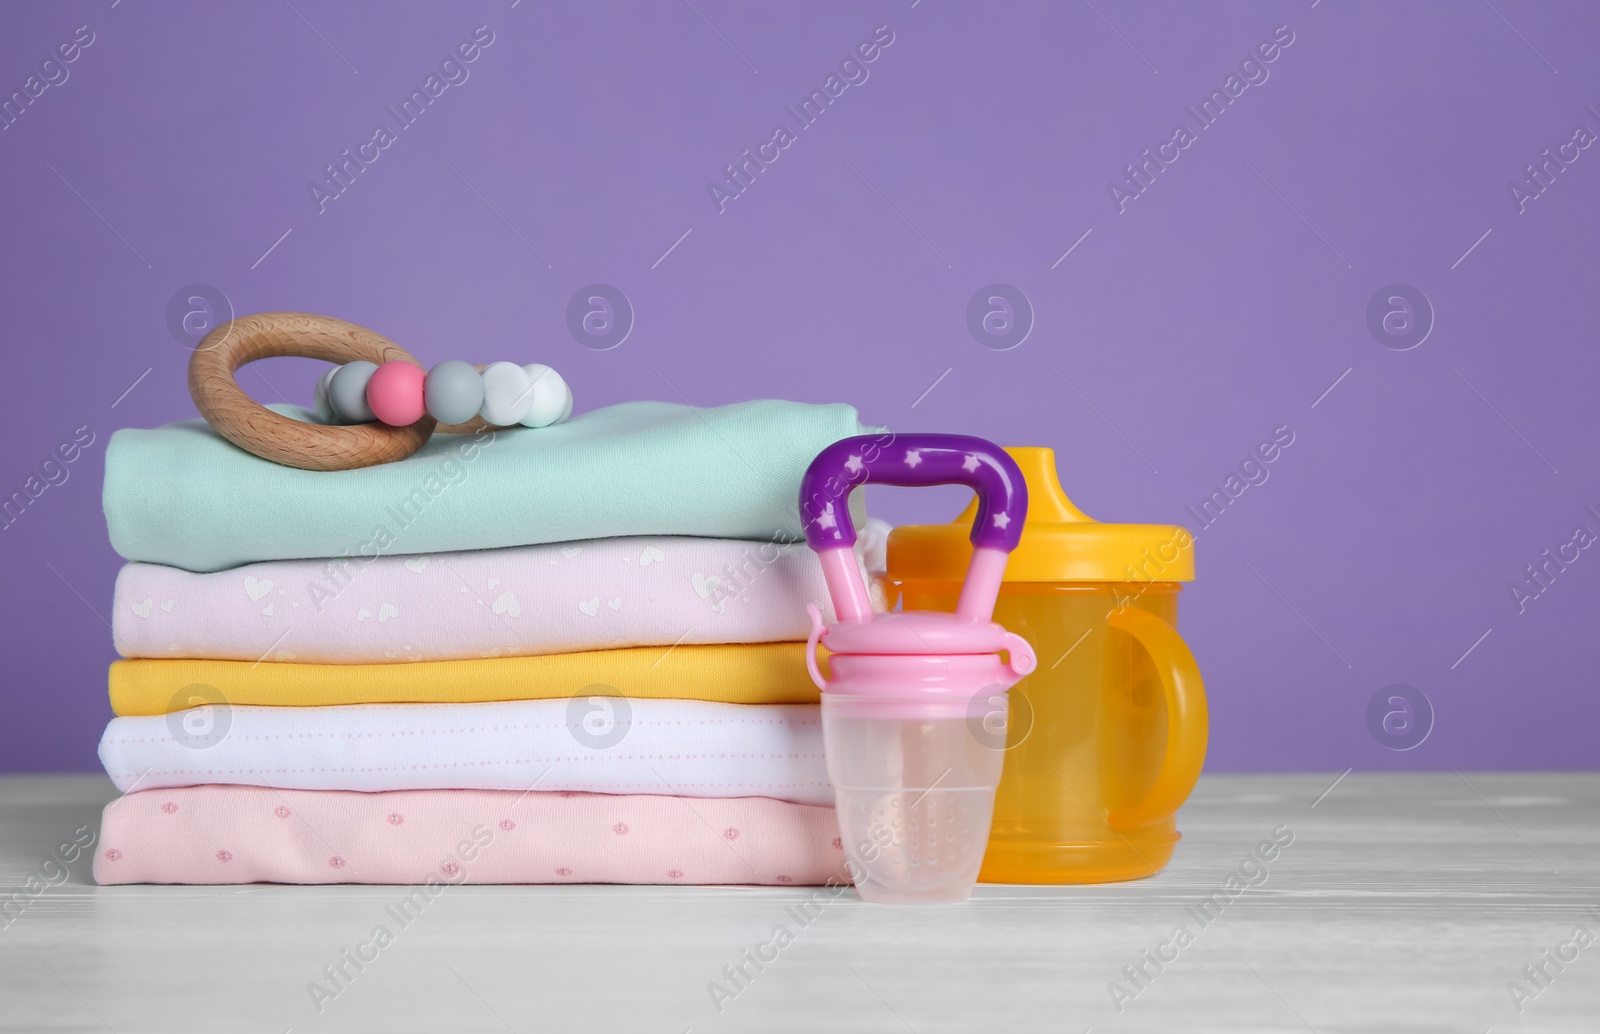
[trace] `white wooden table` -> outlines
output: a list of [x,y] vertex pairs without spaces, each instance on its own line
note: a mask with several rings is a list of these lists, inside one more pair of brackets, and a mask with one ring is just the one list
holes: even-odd
[[[452,887],[397,937],[318,1013],[306,988],[380,922],[398,887],[94,887],[84,859],[0,933],[0,1029],[20,1031],[522,1031],[1064,1031],[1456,1031],[1600,1031],[1600,775],[1364,775],[1356,771],[1334,784],[1337,774],[1207,777],[1179,820],[1186,837],[1166,872],[1140,883],[1086,887],[983,886],[969,905],[915,909],[865,906],[845,895],[804,928],[786,910],[810,890],[655,887]],[[0,881],[8,897],[78,825],[94,824],[112,789],[100,777],[0,778]],[[1295,841],[1203,928],[1189,910],[1222,886],[1262,838],[1287,825]],[[722,972],[784,924],[794,940],[739,989]],[[1534,985],[1523,972],[1565,946],[1581,923],[1596,941]],[[1122,971],[1141,962],[1144,948],[1171,958],[1136,986]],[[713,1007],[710,983],[738,993]],[[1180,923],[1194,935],[1181,949],[1170,939]],[[1508,984],[1525,988],[1519,1015]],[[1120,1014],[1108,984],[1123,986]]]

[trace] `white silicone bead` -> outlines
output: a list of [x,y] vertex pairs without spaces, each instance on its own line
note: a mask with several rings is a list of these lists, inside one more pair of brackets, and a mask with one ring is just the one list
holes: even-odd
[[543,364],[534,363],[522,366],[532,383],[532,405],[519,422],[524,426],[538,428],[563,422],[570,415],[573,402],[570,388],[558,372]]
[[534,398],[532,379],[524,368],[514,363],[501,361],[490,364],[482,371],[485,398],[479,414],[489,423],[498,426],[517,425],[532,407]]
[[329,386],[334,375],[338,370],[339,366],[331,366],[318,381],[314,390],[314,409],[320,422],[324,424],[332,424],[336,422],[336,417],[329,398]]

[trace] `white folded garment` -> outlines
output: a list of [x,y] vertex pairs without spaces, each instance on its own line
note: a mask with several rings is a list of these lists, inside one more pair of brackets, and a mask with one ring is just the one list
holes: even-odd
[[563,699],[461,704],[379,704],[321,707],[210,706],[157,716],[117,717],[110,722],[99,745],[100,761],[121,791],[205,784],[236,784],[315,790],[505,789],[724,798],[762,796],[812,805],[832,805],[817,705],[747,705],[681,700],[576,697]]

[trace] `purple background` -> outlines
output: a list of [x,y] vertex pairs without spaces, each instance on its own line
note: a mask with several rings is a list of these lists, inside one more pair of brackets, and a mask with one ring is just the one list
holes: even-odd
[[[423,359],[549,361],[573,383],[581,409],[642,397],[712,405],[761,396],[855,403],[869,421],[1055,447],[1075,501],[1103,520],[1178,522],[1280,425],[1296,440],[1197,542],[1199,580],[1185,591],[1183,628],[1206,673],[1212,708],[1212,770],[1594,767],[1600,554],[1588,550],[1520,614],[1506,586],[1600,507],[1594,309],[1600,148],[1585,149],[1521,215],[1507,184],[1581,125],[1600,133],[1600,7],[1575,3],[1152,2],[751,4],[674,0],[645,4],[142,4],[9,4],[0,15],[0,84],[9,93],[82,23],[96,40],[0,137],[4,198],[5,440],[0,489],[8,495],[73,428],[88,424],[98,441],[0,537],[6,701],[0,767],[90,770],[103,721],[114,557],[98,506],[104,444],[113,429],[191,417],[183,348],[167,329],[167,301],[186,283],[216,284],[241,313],[285,308],[334,314],[388,334]],[[319,216],[307,187],[481,23],[496,39],[436,104]],[[882,23],[895,42],[721,215],[706,187]],[[1120,215],[1106,185],[1157,142],[1283,23],[1295,42]],[[621,347],[597,352],[575,342],[564,313],[575,290],[598,280],[627,293],[638,321]],[[1437,724],[1415,750],[1390,750],[1368,731],[1367,701],[1391,682],[1411,684],[1432,700]],[[1036,323],[1022,345],[1002,352],[978,344],[964,316],[974,291],[1000,281],[1031,298]],[[1437,322],[1421,346],[1400,352],[1376,341],[1364,314],[1375,291],[1401,281],[1429,297]],[[243,378],[257,398],[309,400],[315,365],[280,359]],[[869,503],[894,521],[948,519],[961,494],[886,491]]]

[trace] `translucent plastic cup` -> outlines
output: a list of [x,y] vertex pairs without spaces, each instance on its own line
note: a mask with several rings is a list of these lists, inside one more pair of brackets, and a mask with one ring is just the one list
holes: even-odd
[[[984,858],[1004,753],[974,734],[967,707],[952,702],[932,704],[898,698],[823,695],[822,715],[829,774],[835,788],[838,820],[849,871],[862,901],[882,903],[960,902],[969,899]],[[1001,692],[994,707],[1004,712],[1006,696]]]

